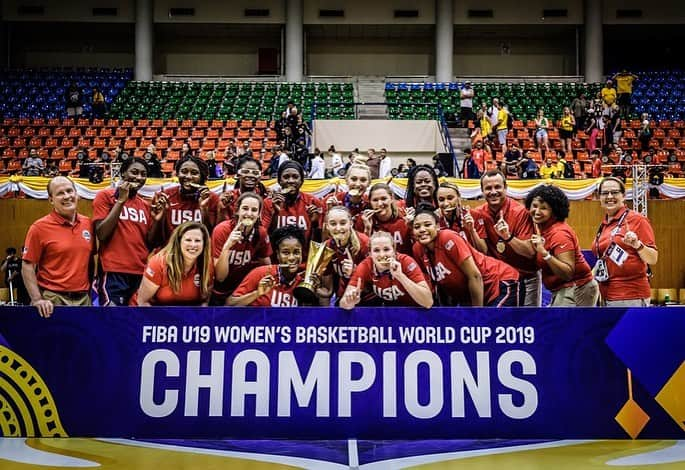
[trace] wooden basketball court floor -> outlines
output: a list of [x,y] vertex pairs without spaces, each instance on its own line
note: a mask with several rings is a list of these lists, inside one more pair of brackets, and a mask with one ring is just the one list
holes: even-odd
[[0,438],[0,470],[92,468],[108,469],[151,469],[156,470],[201,469],[261,470],[286,468],[379,470],[408,468],[430,470],[462,469],[467,470],[496,469],[538,470],[625,469],[685,469],[685,441],[661,440],[606,440],[588,441],[568,440],[546,441],[510,440],[356,441],[318,441],[172,440],[88,439],[76,438],[46,439]]

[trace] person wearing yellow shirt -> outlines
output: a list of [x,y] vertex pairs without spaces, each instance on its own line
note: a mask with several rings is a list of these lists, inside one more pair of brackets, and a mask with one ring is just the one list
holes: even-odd
[[573,132],[576,123],[575,119],[568,106],[563,108],[563,113],[560,120],[560,127],[559,131],[560,137],[562,141],[562,145],[567,153],[572,154],[572,144]]
[[500,143],[502,154],[506,153],[507,149],[506,143],[506,139],[508,132],[508,125],[509,113],[504,107],[502,103],[498,102],[496,104],[498,110],[497,115],[497,120],[496,129],[499,145]]
[[629,72],[625,69],[623,69],[612,77],[615,81],[617,86],[617,102],[619,106],[622,119],[629,119],[631,107],[631,100],[633,84],[638,78],[637,76]]
[[567,162],[566,158],[566,153],[562,150],[557,150],[557,156],[556,173],[555,177],[561,179],[566,178],[565,173]]
[[541,179],[546,179],[555,178],[557,171],[557,166],[553,165],[553,161],[551,158],[547,158],[545,164],[539,169]]
[[616,90],[613,86],[613,83],[611,79],[606,81],[606,85],[601,90],[600,94],[603,101],[606,106],[610,106],[614,104],[617,98],[617,94]]

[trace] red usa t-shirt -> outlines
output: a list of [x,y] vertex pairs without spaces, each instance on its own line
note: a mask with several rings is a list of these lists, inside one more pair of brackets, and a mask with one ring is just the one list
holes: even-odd
[[[335,251],[335,253],[332,258],[324,273],[326,275],[333,275],[333,286],[338,299],[342,297],[348,284],[349,280],[343,273],[342,264],[348,257],[346,250],[338,248],[334,240],[330,239],[326,241],[327,246]],[[360,232],[356,232],[360,242],[360,249],[358,253],[352,257],[354,265],[357,266],[369,256],[369,237]]]
[[[413,241],[412,238],[412,230],[410,225],[403,218],[405,214],[402,208],[396,217],[386,221],[379,221],[374,217],[372,220],[373,224],[372,229],[372,233],[383,231],[390,233],[393,238],[397,252],[410,255]],[[360,215],[356,218],[354,228],[358,231],[364,231],[364,226]]]
[[185,222],[193,221],[206,224],[210,230],[216,224],[216,220],[219,202],[218,195],[210,191],[208,211],[208,220],[204,221],[202,217],[202,213],[199,200],[194,196],[186,197],[181,194],[179,185],[164,190],[169,200],[169,206],[166,211],[165,218],[165,244],[170,237],[174,229]]
[[365,210],[369,208],[368,201],[368,194],[363,194],[359,203],[353,203],[350,198],[347,192],[343,191],[339,191],[336,193],[331,193],[324,197],[323,202],[323,207],[324,211],[323,216],[325,216],[328,210],[328,206],[327,202],[329,199],[336,198],[344,206],[349,210],[354,220]]
[[[361,279],[362,295],[362,300],[359,305],[371,304],[375,306],[379,301],[384,305],[413,306],[419,306],[407,292],[400,282],[393,278],[389,272],[385,273],[376,273],[374,268],[372,259],[368,256],[364,261],[357,266],[350,280],[351,285],[358,286]],[[416,283],[427,282],[417,262],[410,256],[399,253],[395,256],[400,263],[403,272],[409,279]]]
[[[529,258],[520,255],[513,250],[509,244],[505,244],[505,253],[500,253],[495,249],[500,237],[494,228],[499,216],[499,212],[492,213],[487,203],[471,210],[476,230],[480,238],[486,241],[488,248],[488,255],[503,261],[517,269],[523,277],[528,277],[536,271],[537,267],[534,258]],[[533,223],[527,210],[523,205],[507,197],[501,210],[504,219],[509,226],[510,233],[521,240],[526,240],[530,239],[534,231]]]
[[318,198],[309,194],[300,192],[295,200],[292,204],[284,204],[284,207],[277,213],[273,207],[273,201],[269,199],[272,209],[263,211],[263,219],[265,227],[270,227],[272,222],[272,218],[276,217],[276,223],[275,228],[279,228],[288,225],[294,225],[304,230],[306,243],[302,250],[306,253],[308,251],[309,241],[312,240],[312,231],[319,226],[319,222],[313,223],[306,209],[308,205],[314,205],[323,211],[322,201]]
[[601,225],[601,232],[599,238],[593,244],[593,250],[598,259],[604,254],[608,246],[613,242],[623,251],[624,255],[619,258],[624,260],[620,266],[610,258],[606,262],[609,274],[609,281],[599,283],[601,295],[606,300],[626,300],[650,298],[651,292],[647,272],[647,264],[642,261],[635,249],[624,243],[623,239],[627,231],[633,231],[646,246],[657,249],[653,230],[648,219],[631,209],[621,225],[617,229],[618,221],[627,209],[623,207],[614,217],[609,220],[605,217]]
[[[257,265],[257,261],[262,258],[268,258],[273,254],[267,230],[262,226],[258,226],[248,238],[238,243],[231,248],[228,255],[229,271],[227,278],[223,281],[214,281],[214,292],[221,294],[230,294],[240,283],[245,276]],[[220,257],[224,245],[236,225],[236,220],[228,220],[217,225],[212,234],[212,255],[215,260]]]
[[[249,306],[276,307],[294,307],[298,306],[298,302],[294,295],[294,289],[303,279],[301,273],[298,273],[292,282],[286,284],[279,282],[269,291],[264,295],[257,297]],[[275,279],[279,280],[279,268],[275,264],[255,267],[242,281],[231,296],[238,297],[243,296],[257,290],[259,283],[264,276],[271,274]]]
[[572,228],[565,222],[556,222],[546,226],[540,226],[541,234],[545,239],[545,249],[554,256],[570,251],[574,253],[575,271],[573,277],[570,281],[565,281],[553,273],[547,262],[542,259],[542,255],[538,253],[536,256],[537,265],[541,268],[542,280],[546,288],[553,292],[566,287],[585,285],[593,279],[590,267],[582,254],[578,240],[576,235]]
[[500,295],[499,282],[504,281],[518,281],[519,273],[512,267],[503,262],[484,255],[470,245],[454,231],[445,229],[438,232],[433,253],[429,252],[424,246],[417,242],[413,246],[415,259],[422,261],[423,268],[428,274],[431,280],[447,293],[453,297],[463,302],[470,302],[470,294],[466,277],[461,270],[460,265],[466,260],[471,257],[482,276],[484,292],[483,296],[484,304],[489,304]]
[[[99,243],[99,258],[102,268],[105,272],[125,273],[141,275],[145,268],[149,251],[146,241],[147,234],[152,223],[150,204],[137,195],[129,199],[123,204],[116,227],[107,241]],[[94,224],[105,219],[109,214],[117,199],[116,194],[116,189],[110,188],[98,192],[93,203],[93,218]]]
[[[202,296],[200,274],[197,264],[186,274],[182,280],[179,292],[175,293],[169,283],[168,272],[165,253],[161,252],[151,257],[144,271],[143,276],[159,287],[153,298],[149,301],[153,305],[199,305],[208,300]],[[210,278],[210,290],[213,277],[213,266],[210,266],[211,280]],[[137,301],[132,299],[132,303]]]

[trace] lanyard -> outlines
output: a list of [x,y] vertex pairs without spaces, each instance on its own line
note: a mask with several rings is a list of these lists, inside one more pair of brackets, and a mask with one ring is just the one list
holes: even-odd
[[[597,232],[594,245],[595,245],[595,253],[599,258],[599,240],[601,235],[603,231],[604,224],[600,222]],[[616,231],[617,233],[627,216],[631,209],[627,209],[619,219],[616,226],[612,231]],[[608,249],[611,244],[609,244],[602,254],[600,258],[605,258]]]

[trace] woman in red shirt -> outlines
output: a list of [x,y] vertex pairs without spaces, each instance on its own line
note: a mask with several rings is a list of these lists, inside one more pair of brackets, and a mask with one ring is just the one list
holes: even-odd
[[369,235],[381,231],[388,232],[392,237],[398,252],[405,254],[410,254],[412,244],[410,227],[405,218],[405,214],[403,210],[399,208],[394,200],[392,191],[388,185],[384,183],[377,183],[372,186],[369,193],[369,203],[370,209],[364,210],[360,219],[354,227],[358,230],[363,230],[365,234]]
[[413,229],[417,240],[413,248],[414,258],[420,261],[424,270],[439,289],[440,298],[448,305],[494,306],[498,307],[518,305],[518,271],[503,262],[480,253],[455,232],[448,229],[440,229],[437,216],[430,206],[419,207],[413,223]]
[[429,309],[433,304],[433,297],[429,286],[415,260],[407,255],[397,253],[392,235],[387,232],[376,232],[370,238],[370,257],[366,258],[355,270],[340,303],[341,307],[348,310],[359,304],[366,306],[420,306]]
[[279,264],[256,267],[246,276],[227,301],[227,305],[232,306],[290,307],[296,307],[300,304],[294,293],[295,289],[303,279],[303,274],[300,266],[303,259],[305,237],[303,230],[293,225],[287,225],[274,231],[271,235],[271,243]]
[[272,249],[267,231],[261,224],[261,214],[263,210],[263,199],[254,192],[244,192],[236,201],[237,211],[231,219],[220,223],[214,230],[212,234],[212,252],[216,274],[216,278],[210,305],[224,305],[227,298],[253,268],[260,265],[267,265],[271,264]]
[[599,296],[599,288],[583,255],[575,232],[565,221],[569,213],[569,200],[562,190],[552,185],[543,185],[535,188],[528,194],[525,204],[535,225],[535,232],[531,238],[531,242],[536,251],[536,263],[542,273],[542,281],[546,288],[553,293],[551,306],[595,306]]
[[165,247],[148,261],[136,298],[132,299],[132,304],[141,306],[158,305],[207,305],[212,287],[213,275],[213,266],[211,255],[210,237],[206,227],[202,224],[197,222],[185,222],[175,229]]
[[462,205],[461,201],[459,188],[456,184],[448,182],[441,182],[438,188],[437,195],[437,200],[440,211],[439,224],[441,228],[448,228],[458,233],[463,238],[468,241],[467,235],[463,228],[463,215],[469,212],[468,207]]
[[369,167],[363,164],[353,163],[347,170],[345,178],[347,187],[347,191],[337,191],[327,195],[324,199],[324,209],[327,210],[336,205],[342,205],[349,210],[353,218],[356,218],[363,210],[368,208],[368,196],[365,194],[371,181],[371,175]]
[[648,219],[642,215],[624,206],[625,186],[619,178],[607,177],[600,182],[598,189],[600,203],[605,212],[605,216],[597,231],[597,235],[593,244],[593,250],[598,259],[595,269],[595,277],[599,283],[602,305],[622,307],[649,306],[651,294],[648,276],[648,265],[655,265],[659,259],[653,230]]
[[[268,194],[266,189],[260,181],[262,174],[259,162],[250,157],[245,157],[239,161],[237,169],[235,186],[233,190],[223,192],[219,198],[219,209],[220,213],[219,220],[232,218],[238,209],[237,199],[244,193],[253,192],[265,199]],[[266,210],[271,210],[270,205]]]
[[353,218],[348,208],[339,205],[330,207],[324,220],[324,229],[330,238],[325,242],[335,253],[324,274],[323,284],[330,294],[335,294],[338,302],[346,290],[350,278],[355,268],[369,255],[369,240],[368,236],[353,229]]

